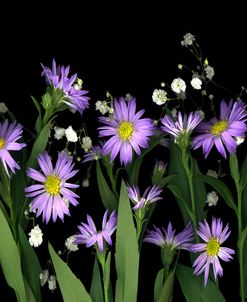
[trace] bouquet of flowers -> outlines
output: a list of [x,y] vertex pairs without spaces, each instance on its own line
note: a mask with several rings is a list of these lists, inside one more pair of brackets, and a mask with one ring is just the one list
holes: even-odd
[[[214,69],[203,55],[194,35],[186,33],[181,42],[182,47],[190,52],[195,61],[194,68],[182,64],[178,65],[178,76],[168,84],[162,81],[160,89],[155,89],[150,99],[161,108],[159,116],[152,117],[142,109],[138,109],[139,105],[134,96],[130,95],[116,97],[107,92],[105,100],[95,101],[90,98],[90,92],[84,89],[82,80],[75,74],[71,75],[70,67],[60,66],[53,60],[51,68],[41,64],[43,78],[48,86],[41,100],[31,97],[38,116],[32,130],[20,124],[4,103],[0,103],[0,262],[4,278],[8,287],[13,289],[18,302],[53,300],[76,302],[126,302],[137,301],[141,296],[140,279],[148,277],[141,275],[146,259],[141,256],[146,248],[160,250],[160,259],[151,259],[159,264],[153,279],[145,282],[154,302],[178,300],[195,301],[226,301],[228,292],[224,284],[224,269],[233,260],[239,287],[231,289],[234,299],[240,298],[242,302],[247,298],[247,158],[240,152],[247,132],[247,113],[244,98],[247,90],[242,86],[240,93],[223,100],[218,92],[224,89],[214,81]],[[60,116],[72,115],[80,121],[93,106],[97,110],[97,136],[92,140],[93,130],[84,122],[77,131],[74,124],[61,128]],[[71,233],[67,237],[62,232],[63,242],[62,246],[49,232],[49,227],[62,222],[64,226],[70,222]],[[89,186],[98,193],[97,210],[91,208],[86,214],[85,190]],[[75,252],[87,267],[87,281],[72,268]],[[172,200],[172,207],[164,212],[159,211],[159,205],[168,201]],[[78,217],[77,208],[81,208],[79,223],[73,224],[73,216]],[[88,264],[87,256],[94,260]]]

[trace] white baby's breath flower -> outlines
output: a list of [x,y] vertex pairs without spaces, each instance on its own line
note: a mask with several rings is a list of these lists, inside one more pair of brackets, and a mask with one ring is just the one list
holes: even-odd
[[83,148],[85,152],[87,152],[91,149],[92,145],[92,141],[90,137],[86,136],[82,138],[82,148]]
[[201,89],[202,81],[197,77],[193,77],[191,81],[191,84],[194,89],[200,90]]
[[171,87],[172,91],[173,91],[178,94],[182,93],[180,92],[185,92],[186,88],[186,86],[185,81],[180,78],[177,78],[173,80],[171,84]]
[[195,36],[190,33],[187,33],[183,36],[183,40],[181,41],[181,45],[186,47],[192,45],[193,43],[194,40],[195,42]]
[[216,171],[212,170],[209,169],[206,174],[206,175],[216,178],[218,178],[218,175]]
[[95,104],[95,109],[99,111],[100,111],[100,113],[104,115],[105,114],[108,112],[109,108],[106,101],[97,101]]
[[211,94],[208,96],[210,100],[213,100],[214,99],[214,95],[212,94]]
[[178,69],[182,70],[183,66],[182,64],[178,64]]
[[212,80],[213,77],[215,73],[214,70],[214,68],[209,65],[207,65],[205,69],[206,74],[206,78],[209,78],[207,79]]
[[60,140],[64,135],[65,137],[65,129],[60,127],[56,127],[55,125],[54,130],[55,131],[54,138],[58,140]]
[[133,96],[129,93],[128,92],[125,96],[125,100],[127,101],[131,101],[129,100],[133,99]]
[[39,276],[40,281],[40,285],[43,287],[46,283],[47,282],[49,277],[49,273],[48,269],[45,269],[44,271],[43,269]]
[[73,252],[77,251],[78,249],[78,245],[74,243],[74,242],[76,238],[76,237],[77,236],[73,235],[69,237],[68,237],[65,242],[65,245],[68,250],[68,251]]
[[204,111],[200,110],[196,110],[196,112],[198,112],[202,118],[203,120],[205,116],[205,115]]
[[37,247],[41,245],[43,241],[43,234],[40,228],[39,229],[39,225],[36,225],[30,232],[28,235],[30,236],[29,241],[30,245],[34,247]]
[[83,177],[82,186],[83,187],[89,187],[89,180],[86,176],[84,179]]
[[158,105],[163,105],[167,100],[167,92],[161,89],[155,89],[153,92],[152,98],[153,102],[154,102]]
[[234,138],[237,145],[239,145],[243,143],[245,139],[244,137],[236,137]]
[[172,116],[175,120],[177,117],[177,109],[175,108],[174,107],[171,111]]
[[66,138],[68,142],[76,142],[78,141],[78,137],[76,131],[73,130],[72,126],[69,126],[65,131]]
[[69,208],[70,203],[68,199],[64,197],[62,198],[66,206]]
[[211,192],[207,194],[207,198],[206,203],[208,203],[208,206],[216,206],[218,201],[218,196],[216,192],[214,191]]
[[56,285],[56,277],[54,275],[50,275],[49,279],[48,280],[48,288],[53,291],[54,290],[57,288]]
[[167,85],[163,82],[162,81],[160,85],[162,86],[160,87],[165,87]]
[[5,113],[9,110],[8,109],[5,103],[4,102],[0,102],[0,113]]

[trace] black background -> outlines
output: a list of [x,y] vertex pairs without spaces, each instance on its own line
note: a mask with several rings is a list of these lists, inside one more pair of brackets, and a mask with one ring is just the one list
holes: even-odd
[[[40,63],[49,66],[53,58],[61,65],[71,65],[71,71],[84,80],[84,88],[88,89],[91,99],[91,108],[83,114],[82,120],[74,121],[74,116],[69,114],[59,121],[66,126],[93,121],[90,132],[94,138],[97,120],[94,110],[94,103],[99,99],[103,99],[107,89],[114,97],[130,93],[137,97],[138,108],[147,108],[146,114],[154,118],[158,116],[160,108],[152,102],[152,93],[155,88],[159,88],[162,81],[169,83],[180,74],[176,65],[190,62],[191,58],[186,50],[179,44],[186,32],[193,33],[210,63],[215,69],[215,80],[230,90],[226,93],[222,90],[222,97],[230,98],[240,91],[241,86],[246,84],[247,59],[246,28],[243,8],[236,4],[227,6],[223,1],[219,8],[210,3],[183,5],[179,3],[162,3],[156,2],[144,4],[134,3],[130,4],[124,3],[111,4],[92,2],[88,4],[82,2],[70,1],[65,6],[41,3],[16,5],[12,3],[9,8],[2,8],[0,12],[1,40],[0,46],[1,50],[0,62],[1,88],[0,101],[6,103],[10,109],[26,127],[32,127],[36,117],[36,111],[29,96],[34,95],[38,100],[45,91],[44,79],[40,77],[41,71]],[[58,249],[62,249],[64,239],[76,232],[76,225],[85,218],[87,212],[102,217],[104,208],[95,200],[95,184],[88,188],[81,190],[81,206],[72,211],[73,218],[65,218],[66,226],[59,222],[54,225],[42,226],[45,232],[45,239],[49,239]],[[152,284],[155,275],[160,267],[158,248],[147,246],[141,259],[145,264],[141,269],[139,301],[152,301]],[[87,287],[90,283],[90,264],[93,260],[93,255],[83,247],[77,255],[71,255],[71,267]],[[236,274],[236,262],[224,266],[225,273],[223,286],[225,295],[230,302],[236,298],[238,284],[237,277],[232,281],[232,274]],[[165,218],[156,213],[154,220],[159,226],[166,225],[168,220],[177,221],[176,207],[167,201],[166,208],[162,208]],[[36,249],[44,267],[48,258],[45,247]],[[59,300],[59,293],[51,295],[48,290],[44,290],[44,300]],[[226,208],[220,206],[218,216],[223,217],[229,214]],[[149,175],[143,175],[143,183],[148,183]],[[82,178],[86,172],[84,165],[81,174]],[[221,94],[216,101],[220,102]],[[91,260],[87,263],[86,256]],[[224,285],[231,284],[231,288]]]

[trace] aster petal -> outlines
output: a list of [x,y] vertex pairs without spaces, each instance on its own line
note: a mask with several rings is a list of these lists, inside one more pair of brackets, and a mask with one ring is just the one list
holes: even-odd
[[226,154],[225,149],[220,138],[217,137],[214,142],[216,147],[219,152],[225,159],[227,158]]

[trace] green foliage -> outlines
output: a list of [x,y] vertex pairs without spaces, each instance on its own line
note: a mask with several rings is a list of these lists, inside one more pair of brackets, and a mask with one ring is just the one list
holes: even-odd
[[188,302],[210,302],[214,301],[221,302],[225,302],[225,299],[216,285],[213,281],[209,279],[207,284],[205,288],[204,289],[203,281],[203,277],[202,275],[198,276],[193,275],[193,269],[180,264],[178,264],[177,267],[176,271],[176,275],[179,281],[184,296]]
[[126,188],[124,183],[122,180],[118,212],[118,222],[116,236],[116,253],[115,257],[117,276],[115,299],[115,301],[122,302],[128,301],[129,302],[136,302],[137,298],[138,282],[139,260],[138,242],[136,236],[136,231],[133,220],[132,213],[128,196]]
[[0,228],[1,232],[0,239],[0,262],[6,281],[10,287],[14,289],[18,302],[27,302],[27,299],[21,266],[21,262],[19,253],[18,248],[14,239],[7,221],[1,209],[0,210]]
[[56,253],[53,248],[51,244],[49,242],[48,248],[56,274],[56,275],[63,298],[63,302],[92,302],[91,298],[90,297],[85,288],[81,282],[72,272],[68,266]]

